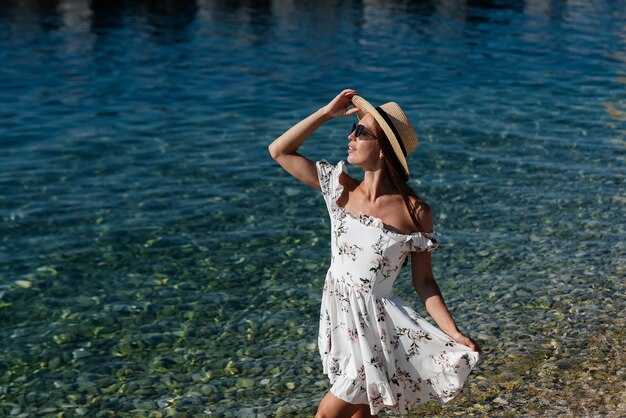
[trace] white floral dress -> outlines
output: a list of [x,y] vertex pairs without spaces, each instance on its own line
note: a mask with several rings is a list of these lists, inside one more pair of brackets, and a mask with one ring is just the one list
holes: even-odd
[[343,187],[339,182],[340,173],[348,171],[343,160],[334,165],[323,159],[316,163],[321,188],[331,219],[331,239],[332,255],[323,290],[318,343],[324,371],[332,382],[331,392],[339,398],[353,404],[369,404],[371,414],[376,414],[386,405],[392,412],[404,413],[430,400],[437,400],[441,405],[456,396],[468,375],[479,360],[479,354],[466,346],[455,342],[449,336],[408,307],[404,301],[393,294],[393,285],[405,260],[412,251],[432,251],[437,249],[439,242],[436,233],[423,233],[403,234],[390,230],[378,218],[360,213],[354,215],[337,205],[336,201],[341,195]]

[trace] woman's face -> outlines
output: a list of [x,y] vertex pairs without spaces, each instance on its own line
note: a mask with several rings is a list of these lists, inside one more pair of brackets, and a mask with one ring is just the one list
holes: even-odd
[[347,159],[350,164],[366,167],[374,166],[378,162],[383,162],[380,160],[381,150],[380,145],[377,137],[380,130],[378,124],[370,114],[366,114],[358,123],[363,126],[363,130],[357,139],[353,130],[348,137],[348,155]]

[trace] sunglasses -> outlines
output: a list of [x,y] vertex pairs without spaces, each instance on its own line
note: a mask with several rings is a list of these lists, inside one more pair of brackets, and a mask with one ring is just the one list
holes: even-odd
[[351,135],[354,131],[354,136],[357,138],[362,134],[364,133],[370,137],[378,139],[376,136],[367,131],[366,131],[364,126],[359,124],[353,123],[352,125],[352,129],[350,132]]

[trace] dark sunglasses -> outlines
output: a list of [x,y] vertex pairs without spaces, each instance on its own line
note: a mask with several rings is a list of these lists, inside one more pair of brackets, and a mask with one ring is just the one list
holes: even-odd
[[377,139],[379,138],[375,136],[374,135],[367,131],[366,131],[364,126],[359,124],[353,123],[352,125],[352,129],[350,132],[351,135],[354,132],[355,137],[357,138],[363,133]]

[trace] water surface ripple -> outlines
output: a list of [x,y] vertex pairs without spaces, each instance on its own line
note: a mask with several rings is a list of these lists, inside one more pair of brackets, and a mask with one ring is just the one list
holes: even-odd
[[[418,133],[420,148],[411,156],[412,186],[432,206],[442,247],[433,257],[435,277],[460,328],[478,341],[486,353],[459,396],[445,406],[425,405],[415,416],[579,416],[623,414],[624,320],[624,177],[626,118],[626,3],[622,1],[543,1],[309,2],[189,1],[183,5],[162,1],[121,2],[60,0],[40,2],[6,1],[0,5],[0,368],[0,416],[230,416],[311,415],[328,385],[315,347],[322,283],[330,258],[329,219],[319,192],[293,179],[270,158],[266,146],[286,129],[327,102],[342,88],[353,87],[375,104],[394,99],[406,110]],[[346,160],[345,145],[351,119],[329,121],[299,150],[310,159]],[[398,280],[398,293],[432,321],[412,290],[408,268]]]

